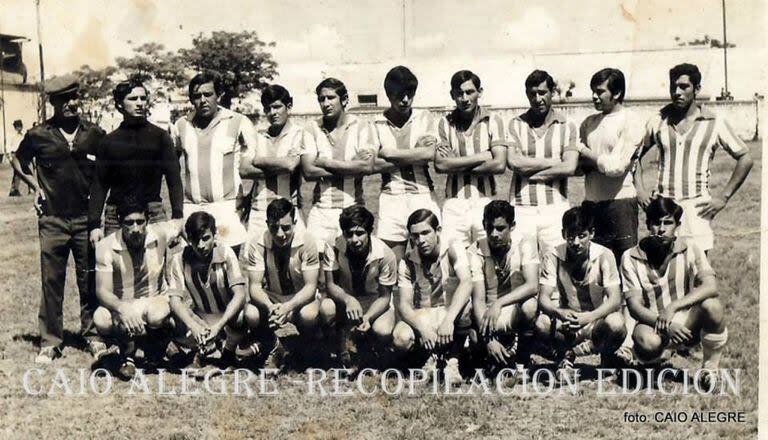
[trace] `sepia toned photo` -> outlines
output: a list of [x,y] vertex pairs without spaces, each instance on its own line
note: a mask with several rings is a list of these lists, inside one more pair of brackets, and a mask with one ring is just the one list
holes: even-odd
[[759,406],[761,342],[762,155],[766,86],[766,4],[759,0],[602,1],[436,0],[284,1],[0,0],[0,238],[0,316],[1,437],[5,438],[300,439],[422,439],[763,438]]

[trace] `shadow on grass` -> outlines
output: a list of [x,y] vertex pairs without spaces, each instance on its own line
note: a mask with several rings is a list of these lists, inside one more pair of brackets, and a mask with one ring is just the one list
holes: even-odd
[[[81,335],[64,329],[63,340],[63,344],[62,348],[67,347],[74,348],[81,351],[85,351],[86,344],[85,341]],[[36,334],[26,333],[13,335],[12,340],[15,342],[21,341],[33,346],[36,348],[40,346],[40,336]]]

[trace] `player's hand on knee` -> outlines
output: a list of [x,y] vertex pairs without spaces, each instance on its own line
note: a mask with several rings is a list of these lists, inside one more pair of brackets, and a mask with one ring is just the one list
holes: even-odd
[[500,364],[506,364],[511,357],[510,353],[506,349],[498,340],[493,339],[487,343],[487,351],[489,356],[496,362]]
[[207,341],[210,330],[206,327],[199,325],[195,325],[190,328],[191,335],[196,343],[200,346],[204,345]]
[[345,303],[346,307],[346,317],[349,321],[356,322],[360,322],[363,316],[363,312],[362,307],[360,303],[357,299],[353,297],[349,297]]
[[487,308],[485,312],[482,320],[480,329],[482,335],[488,335],[492,334],[495,330],[497,326],[498,319],[501,312],[501,307],[495,302],[491,306]]
[[447,345],[451,343],[453,339],[454,327],[453,322],[448,320],[444,320],[438,328],[437,332],[438,340],[439,345]]
[[691,331],[682,324],[675,322],[671,322],[667,328],[667,334],[672,342],[679,344],[683,344],[687,343],[692,339],[692,335]]
[[665,307],[658,316],[656,322],[655,326],[656,332],[662,334],[667,332],[670,325],[674,316],[675,312],[671,307]]
[[363,333],[370,331],[371,327],[371,323],[367,317],[363,316],[362,321],[359,325],[354,328],[354,330]]
[[136,336],[144,333],[144,322],[142,314],[140,310],[138,310],[127,303],[123,303],[118,309],[119,320],[122,322],[129,336]]
[[425,328],[420,332],[420,338],[422,346],[428,350],[433,350],[436,348],[438,341],[438,336],[436,332],[431,328]]

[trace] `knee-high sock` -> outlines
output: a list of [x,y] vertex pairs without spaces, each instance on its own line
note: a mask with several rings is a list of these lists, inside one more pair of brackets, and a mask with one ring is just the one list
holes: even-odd
[[703,352],[703,369],[718,369],[723,347],[727,344],[728,334],[727,328],[720,333],[709,333],[702,330],[700,334]]

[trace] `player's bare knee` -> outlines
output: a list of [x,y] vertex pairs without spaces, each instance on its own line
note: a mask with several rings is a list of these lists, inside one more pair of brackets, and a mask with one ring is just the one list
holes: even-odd
[[392,340],[394,348],[401,351],[406,351],[410,350],[415,342],[415,336],[412,329],[408,326],[403,326],[397,325],[392,334]]
[[305,328],[312,328],[318,325],[319,321],[319,311],[317,307],[313,307],[311,304],[301,308],[298,315],[299,325]]
[[371,330],[373,334],[378,341],[382,343],[387,343],[391,342],[393,330],[390,326],[383,323],[381,319],[376,320],[372,326]]
[[605,318],[604,322],[606,330],[611,336],[618,336],[622,337],[626,335],[626,328],[624,318],[620,312],[615,312],[610,314]]
[[535,297],[523,302],[521,308],[521,312],[522,312],[520,317],[523,324],[527,324],[527,327],[532,327],[535,321],[537,315],[538,309],[538,303]]
[[663,342],[660,336],[651,327],[643,325],[637,325],[633,333],[634,346],[637,353],[642,359],[647,359],[656,357],[663,350]]
[[148,304],[145,314],[147,326],[153,328],[157,328],[162,327],[167,318],[170,316],[170,307],[167,301],[158,300],[160,301],[153,301]]
[[552,321],[548,316],[544,314],[540,314],[536,319],[534,328],[536,336],[541,339],[546,339],[550,338]]
[[324,324],[329,325],[335,323],[336,319],[336,315],[337,311],[335,302],[329,298],[325,298],[320,302],[319,314],[320,318]]
[[111,333],[113,324],[112,316],[110,311],[104,307],[98,307],[95,311],[93,315],[93,322],[96,329],[99,333],[103,335]]
[[702,323],[705,327],[718,326],[724,321],[724,308],[721,301],[717,298],[708,298],[700,304],[701,313],[701,317],[704,322]]
[[246,304],[243,313],[246,324],[251,328],[256,328],[259,326],[261,319],[260,313],[258,309],[259,308],[252,304]]

